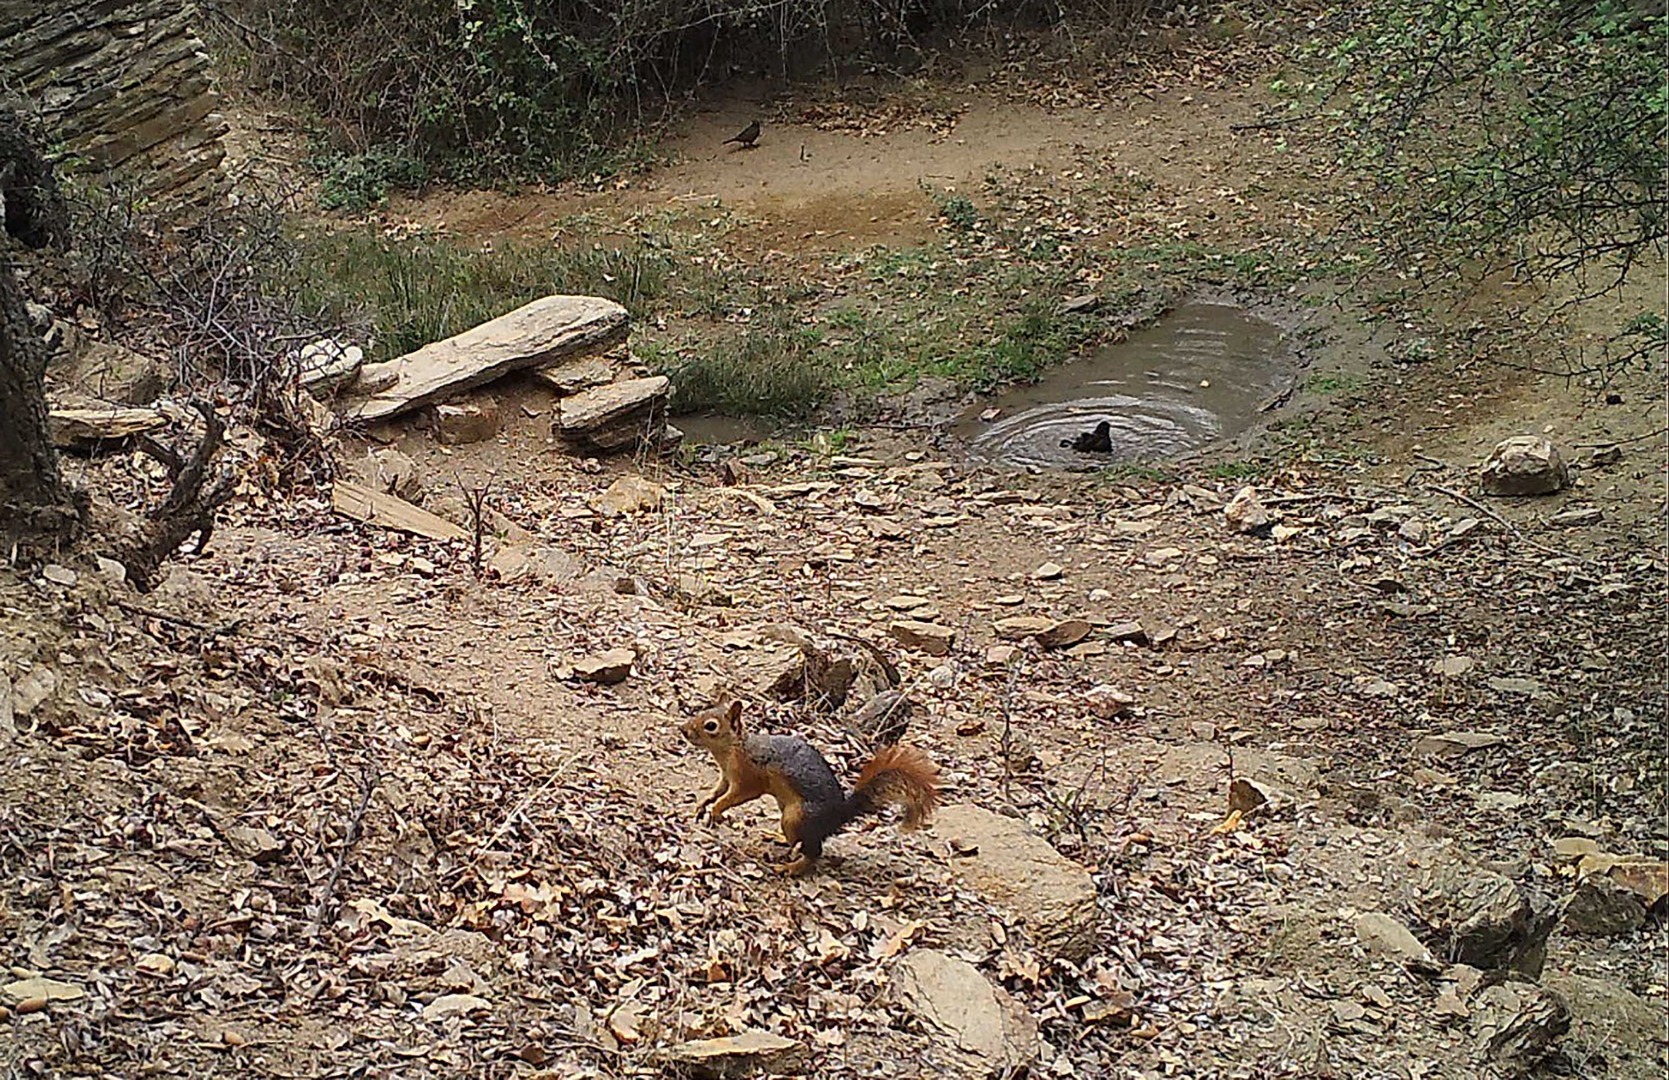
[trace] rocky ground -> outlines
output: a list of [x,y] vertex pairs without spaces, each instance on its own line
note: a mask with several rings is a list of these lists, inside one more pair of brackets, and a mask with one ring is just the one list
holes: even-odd
[[[400,421],[337,443],[338,477],[427,509],[384,528],[324,482],[277,490],[275,450],[244,429],[230,443],[246,485],[206,553],[184,557],[154,594],[138,595],[91,558],[0,577],[0,849],[7,1070],[21,1076],[649,1076],[751,1071],[804,1076],[1661,1077],[1666,1057],[1663,447],[1661,380],[1624,378],[1617,407],[1528,374],[1480,378],[1477,354],[1416,366],[1356,361],[1364,381],[1271,434],[1253,479],[1205,462],[1163,481],[1138,473],[1023,475],[969,466],[953,445],[886,430],[698,455],[587,456],[551,436],[560,393],[537,381],[495,384],[496,435],[444,444],[421,422]],[[714,767],[675,736],[678,718],[722,693],[740,695],[759,724],[806,733],[851,777],[873,745],[861,707],[889,689],[910,701],[907,738],[942,765],[946,805],[926,833],[872,821],[839,836],[815,877],[782,880],[769,807],[753,803],[716,828],[692,820]],[[1574,474],[1562,493],[1506,500],[1484,495],[1478,466],[1503,436],[1549,435]],[[74,459],[105,505],[136,506],[164,482],[147,458],[127,454]],[[1358,342],[1345,317],[1323,335]]]

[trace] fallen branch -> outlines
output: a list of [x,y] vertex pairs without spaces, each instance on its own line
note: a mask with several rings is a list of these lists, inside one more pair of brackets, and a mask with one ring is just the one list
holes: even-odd
[[363,822],[371,799],[380,780],[380,774],[371,763],[367,762],[362,768],[360,779],[360,796],[348,824],[348,828],[324,891],[319,902],[315,917],[308,930],[308,938],[316,938],[331,912],[331,907],[349,856],[363,833]]
[[1576,448],[1587,449],[1593,449],[1626,444],[1651,439],[1660,438],[1669,433],[1669,425],[1643,434],[1599,442],[1574,444]]
[[208,483],[209,467],[218,451],[224,432],[224,425],[211,405],[200,401],[193,404],[205,423],[205,433],[195,449],[185,457],[151,439],[142,440],[138,447],[163,465],[172,479],[171,489],[163,504],[148,515],[149,520],[136,537],[119,546],[113,557],[126,568],[129,580],[139,592],[151,591],[162,565],[194,534],[198,535],[197,553],[205,551],[212,535],[216,511],[235,494],[235,476],[225,471]]
[[1433,485],[1426,485],[1426,490],[1449,497],[1483,514],[1501,526],[1512,536],[1527,546],[1549,555],[1582,563],[1591,563],[1591,560],[1545,545],[1529,537],[1514,524],[1495,511],[1472,498],[1449,488]]
[[1317,112],[1290,116],[1268,118],[1255,121],[1234,123],[1228,124],[1228,130],[1232,132],[1239,132],[1271,129],[1303,123],[1316,118],[1322,114]]
[[158,610],[124,600],[118,597],[112,600],[115,606],[132,614],[153,619],[213,637],[225,636],[237,633],[246,620],[241,617],[233,619],[217,627],[182,617],[168,614]]

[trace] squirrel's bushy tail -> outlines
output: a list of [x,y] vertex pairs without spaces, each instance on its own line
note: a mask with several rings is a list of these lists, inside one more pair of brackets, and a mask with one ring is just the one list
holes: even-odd
[[857,817],[873,813],[888,804],[900,806],[906,813],[900,827],[907,831],[919,828],[938,805],[937,768],[923,751],[911,747],[893,746],[881,750],[862,771],[850,796],[841,801],[824,805],[809,815],[800,830],[800,843],[805,854],[814,859],[820,855],[824,841]]
[[912,831],[922,826],[938,804],[937,768],[922,750],[907,746],[891,746],[879,751],[860,774],[852,794],[855,816],[870,813],[886,804],[898,805],[906,812],[901,828]]

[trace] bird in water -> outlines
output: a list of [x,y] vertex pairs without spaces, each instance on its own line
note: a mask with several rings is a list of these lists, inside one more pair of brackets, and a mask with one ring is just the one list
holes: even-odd
[[1060,445],[1081,453],[1110,453],[1112,449],[1110,434],[1110,422],[1102,419],[1091,432],[1083,432],[1069,440],[1061,440]]
[[749,125],[721,145],[732,143],[738,143],[745,149],[752,149],[761,134],[761,123],[756,119],[749,123]]

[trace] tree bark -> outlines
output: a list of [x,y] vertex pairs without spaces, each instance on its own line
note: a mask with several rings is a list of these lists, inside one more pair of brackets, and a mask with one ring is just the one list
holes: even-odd
[[86,521],[87,501],[64,481],[50,436],[43,381],[50,350],[30,321],[15,270],[16,241],[35,249],[64,239],[67,218],[49,167],[32,145],[21,117],[12,110],[0,110],[0,211],[9,240],[0,237],[0,544],[0,561],[22,552],[45,556],[74,541]]

